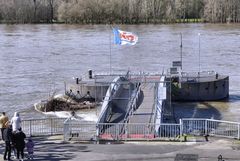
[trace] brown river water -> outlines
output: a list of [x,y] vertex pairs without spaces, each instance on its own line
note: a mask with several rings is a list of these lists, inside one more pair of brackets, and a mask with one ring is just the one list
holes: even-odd
[[111,58],[111,68],[112,72],[123,72],[129,70],[136,72],[140,71],[151,72],[162,72],[162,70],[169,68],[173,60],[180,60],[180,32],[183,36],[183,71],[199,71],[199,52],[200,54],[200,67],[201,71],[213,70],[221,74],[230,76],[230,96],[227,101],[217,102],[189,103],[174,103],[175,110],[178,114],[178,117],[204,117],[236,121],[240,121],[240,58],[240,24],[183,24],[161,25],[122,25],[118,26],[120,29],[133,32],[138,35],[139,39],[138,43],[133,46],[118,46],[113,44],[113,34],[110,26],[106,25],[73,25],[56,24],[52,25],[0,25],[0,111],[7,111],[10,117],[16,111],[22,112],[23,117],[30,118],[43,115],[33,111],[33,104],[41,100],[49,97],[53,92],[60,93],[64,93],[64,81],[73,79],[71,77],[79,77],[90,69],[96,72],[110,72],[110,56]]

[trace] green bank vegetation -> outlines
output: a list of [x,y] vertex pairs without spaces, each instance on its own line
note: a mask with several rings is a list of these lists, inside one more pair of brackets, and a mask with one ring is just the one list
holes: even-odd
[[235,23],[240,22],[240,0],[0,0],[0,22],[5,23],[68,23],[91,24],[107,24],[111,23],[120,24],[159,23],[188,23],[199,22],[222,23],[230,22]]

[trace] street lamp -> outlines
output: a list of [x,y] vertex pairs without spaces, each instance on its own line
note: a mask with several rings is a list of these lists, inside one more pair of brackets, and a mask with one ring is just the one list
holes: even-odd
[[199,41],[199,76],[200,74],[200,35],[202,34],[198,33]]
[[181,60],[181,71],[182,69],[182,46],[183,48],[182,41],[182,33],[180,33],[181,39],[181,44],[180,45],[181,51],[180,55],[181,54],[180,56]]

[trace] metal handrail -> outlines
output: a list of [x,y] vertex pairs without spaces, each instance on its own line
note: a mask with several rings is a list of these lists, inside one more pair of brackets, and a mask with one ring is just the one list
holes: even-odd
[[112,96],[114,92],[113,91],[116,85],[117,85],[118,79],[121,77],[117,77],[113,80],[114,84],[113,85],[111,84],[108,89],[106,93],[105,99],[109,93],[108,99],[107,97],[106,101],[104,98],[104,102],[107,101],[107,102],[103,108],[102,106],[102,110],[99,117],[98,124],[100,122],[100,118],[101,120],[103,116],[106,112],[108,105],[109,107],[109,103],[111,100]]
[[[120,133],[119,129],[123,126],[129,130],[137,129],[136,133],[132,134],[148,134],[152,135],[147,127],[147,126],[151,126],[155,127],[157,123],[97,123],[99,124],[94,123],[90,123],[82,122],[79,120],[74,120],[70,118],[67,119],[63,118],[41,118],[37,119],[30,119],[22,120],[22,128],[24,132],[27,136],[38,136],[49,135],[64,134],[64,137],[68,137],[71,135],[71,131],[79,133],[79,136],[84,134],[87,138],[88,134],[84,128],[89,129],[89,126],[92,125],[91,128],[91,135],[97,136],[106,134],[110,134],[117,138],[121,138],[123,136],[127,138],[129,133],[125,132]],[[187,118],[183,118],[185,119],[181,119],[179,124],[163,123],[158,124],[160,127],[160,131],[153,137],[169,137],[166,135],[172,136],[181,135],[185,132],[188,132],[184,134],[202,135],[221,136],[219,137],[235,138],[240,139],[240,122],[226,121],[211,119]],[[101,128],[101,127],[106,129],[100,133],[96,133],[96,129]],[[137,131],[140,130],[140,132]]]
[[[129,119],[129,115],[130,116],[132,115],[134,110],[136,110],[135,108],[136,108],[137,104],[137,100],[139,96],[141,89],[140,91],[141,87],[140,89],[140,84],[138,84],[136,90],[135,95],[131,97],[131,99],[128,105],[129,106],[124,118],[124,124],[126,121],[127,123]],[[134,105],[135,107],[134,109]]]
[[26,119],[22,120],[21,125],[22,129],[27,136],[35,136],[48,135],[63,134],[63,129],[65,118],[38,118],[36,119]]
[[135,95],[131,97],[131,99],[128,104],[128,108],[125,115],[123,121],[124,119],[123,123],[124,121],[124,127],[123,125],[120,131],[120,134],[124,133],[126,127],[126,123],[129,121],[129,117],[133,115],[134,110],[136,110],[137,106],[137,100],[140,94],[141,89],[140,86],[140,82],[137,86],[136,90],[134,91],[137,91],[133,93],[135,93]]

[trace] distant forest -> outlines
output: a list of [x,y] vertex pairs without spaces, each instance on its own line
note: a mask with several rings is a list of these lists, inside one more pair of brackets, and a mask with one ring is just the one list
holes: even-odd
[[240,0],[0,0],[0,22],[3,23],[68,23],[91,24],[128,24],[151,23],[176,23],[199,22],[222,23],[236,23],[240,22]]

